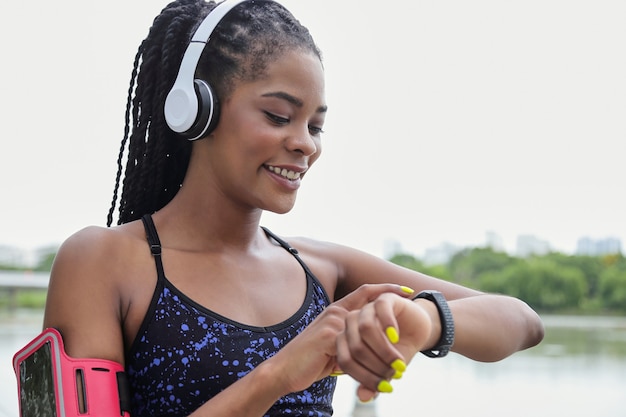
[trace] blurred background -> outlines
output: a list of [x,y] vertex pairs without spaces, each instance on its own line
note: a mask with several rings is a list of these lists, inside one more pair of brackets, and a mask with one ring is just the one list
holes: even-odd
[[[626,386],[626,268],[622,251],[626,237],[623,148],[626,132],[626,3],[618,0],[440,1],[282,1],[312,32],[324,54],[329,112],[323,137],[324,155],[306,177],[294,211],[284,216],[266,214],[262,223],[280,235],[303,235],[353,246],[412,268],[481,289],[519,295],[540,311],[549,331],[540,346],[496,364],[479,364],[454,355],[440,362],[417,358],[392,395],[382,397],[366,410],[382,417],[434,412],[439,415],[494,416],[593,415],[624,416],[623,393]],[[40,330],[47,274],[59,243],[86,225],[104,225],[111,199],[133,57],[151,22],[168,1],[147,0],[96,2],[67,1],[63,2],[5,2],[0,5],[3,64],[0,68],[0,119],[2,123],[0,245],[0,417],[17,416],[17,398],[10,357]],[[336,416],[352,414],[354,385],[342,378],[336,397]]]

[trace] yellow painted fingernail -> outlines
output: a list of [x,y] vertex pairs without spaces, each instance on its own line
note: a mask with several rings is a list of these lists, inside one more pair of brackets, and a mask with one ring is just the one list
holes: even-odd
[[330,374],[330,376],[335,377],[342,376],[340,375],[344,375],[346,374],[342,371],[335,371]]
[[377,388],[379,392],[384,393],[389,393],[393,392],[393,388],[390,383],[386,380],[381,380]]
[[398,333],[394,327],[391,326],[386,329],[386,334],[389,340],[392,344],[394,344],[398,343],[399,339],[399,337]]
[[392,361],[391,367],[398,372],[402,372],[406,371],[407,365],[406,367],[406,363],[400,359],[396,359],[393,363]]
[[411,288],[406,286],[401,286],[401,290],[406,293],[408,294],[412,294],[416,291]]
[[393,379],[401,379],[403,375],[403,372],[397,371],[396,371],[393,377]]

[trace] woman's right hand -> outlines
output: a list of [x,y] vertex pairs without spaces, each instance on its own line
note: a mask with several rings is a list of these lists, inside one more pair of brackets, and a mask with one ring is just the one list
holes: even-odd
[[277,366],[278,380],[284,386],[284,393],[300,391],[309,387],[312,383],[340,370],[337,360],[337,341],[346,328],[346,321],[350,313],[358,311],[378,298],[385,293],[390,293],[396,298],[405,298],[410,296],[410,291],[398,285],[392,284],[378,284],[374,285],[364,285],[343,298],[331,304],[299,335],[291,341],[271,359],[266,361],[266,365]]

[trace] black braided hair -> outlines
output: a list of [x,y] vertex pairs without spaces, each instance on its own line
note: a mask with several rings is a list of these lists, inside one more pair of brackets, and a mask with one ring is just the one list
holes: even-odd
[[[179,0],[168,4],[155,19],[147,37],[141,44],[135,58],[128,94],[125,119],[125,128],[117,163],[118,167],[112,201],[106,224],[111,226],[118,197],[125,148],[128,142],[128,153],[119,206],[118,224],[130,222],[162,208],[174,197],[182,185],[191,154],[191,142],[179,137],[166,126],[163,108],[166,97],[174,82],[184,52],[195,29],[216,5],[214,1],[194,0]],[[199,61],[196,77],[209,81],[221,102],[227,99],[239,82],[255,80],[263,76],[268,64],[285,52],[299,49],[312,52],[321,60],[321,54],[308,31],[283,7],[273,1],[253,0],[237,6],[222,20],[215,30]]]

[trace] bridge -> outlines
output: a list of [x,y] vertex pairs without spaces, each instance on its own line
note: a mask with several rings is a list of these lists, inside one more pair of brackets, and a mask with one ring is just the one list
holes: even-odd
[[8,293],[9,305],[9,309],[13,310],[17,308],[17,295],[20,290],[47,289],[49,280],[49,272],[17,271],[0,271],[0,292],[4,292]]

